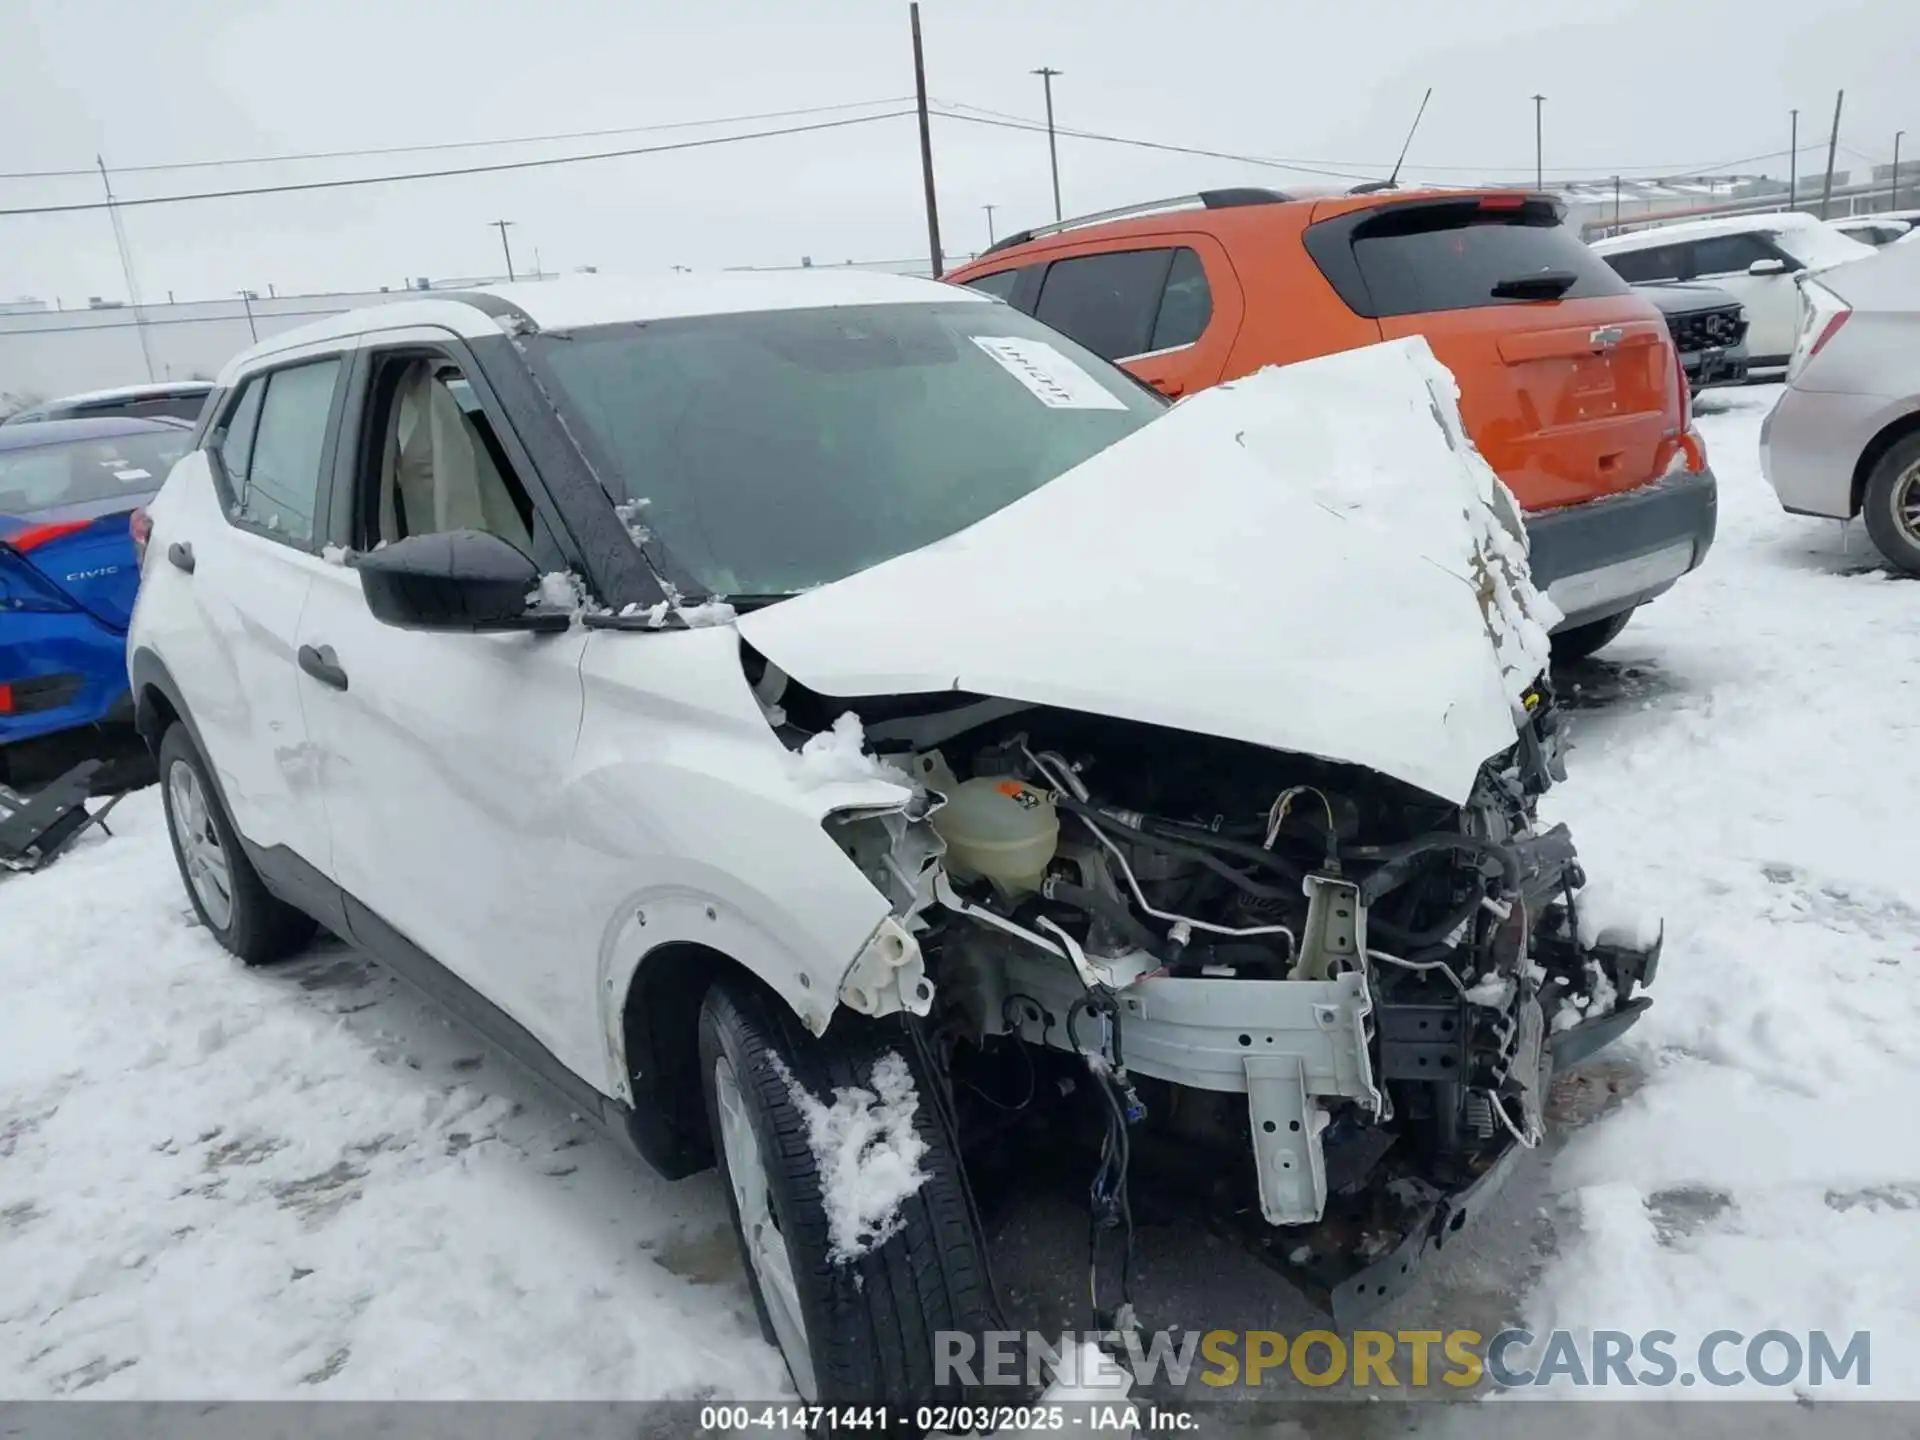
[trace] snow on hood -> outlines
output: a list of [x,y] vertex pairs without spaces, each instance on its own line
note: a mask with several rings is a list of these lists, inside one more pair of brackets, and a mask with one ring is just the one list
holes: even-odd
[[1452,376],[1419,336],[1274,369],[1199,394],[1045,486],[951,537],[738,620],[745,639],[808,688],[836,697],[964,691],[1134,720],[1364,766],[1459,804],[1468,796],[1480,764],[1514,742],[1517,698],[1545,667],[1555,610],[1528,580],[1518,506],[1464,435]]

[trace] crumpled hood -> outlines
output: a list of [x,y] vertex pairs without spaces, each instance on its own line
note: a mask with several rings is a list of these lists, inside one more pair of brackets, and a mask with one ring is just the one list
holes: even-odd
[[1464,435],[1452,377],[1419,336],[1275,369],[1201,393],[1052,482],[954,536],[738,620],[744,638],[802,685],[836,698],[958,690],[1134,720],[1364,766],[1460,804],[1483,761],[1514,743],[1518,696],[1545,668],[1554,609],[1528,580],[1518,507]]

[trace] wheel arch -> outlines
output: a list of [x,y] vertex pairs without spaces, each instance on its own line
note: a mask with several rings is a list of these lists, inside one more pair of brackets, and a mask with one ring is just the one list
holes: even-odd
[[[157,756],[159,745],[167,729],[176,721],[185,722],[185,708],[179,698],[178,689],[164,663],[149,648],[141,647],[134,651],[129,664],[136,730],[151,752]],[[189,730],[199,747],[199,738],[190,724]]]
[[1849,517],[1859,516],[1863,509],[1866,489],[1880,463],[1891,450],[1903,440],[1920,432],[1920,409],[1914,409],[1895,418],[1878,431],[1863,449],[1854,469],[1850,488]]
[[619,1008],[617,1033],[622,1063],[636,1106],[650,1104],[699,1169],[713,1162],[699,1063],[699,1020],[701,1005],[712,986],[721,981],[751,989],[769,998],[777,1012],[791,1014],[791,1005],[747,965],[721,949],[699,942],[670,939],[645,953],[630,976]]

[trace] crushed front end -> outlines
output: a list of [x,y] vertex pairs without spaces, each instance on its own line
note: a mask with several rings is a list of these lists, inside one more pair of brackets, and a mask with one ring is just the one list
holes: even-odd
[[935,711],[870,715],[873,750],[915,780],[922,818],[858,816],[830,823],[848,854],[891,896],[933,993],[917,1030],[947,1076],[970,1162],[986,1174],[1032,1155],[1091,1172],[1095,1307],[1102,1325],[1129,1323],[1125,1257],[1136,1197],[1188,1214],[1249,1246],[1345,1325],[1408,1288],[1428,1251],[1444,1246],[1490,1198],[1521,1153],[1541,1141],[1549,1078],[1617,1036],[1643,1012],[1661,947],[1582,943],[1579,907],[1585,877],[1565,825],[1539,826],[1535,801],[1559,773],[1560,721],[1545,685],[1528,692],[1515,745],[1485,765],[1461,806],[1360,768],[1067,711],[950,701]]

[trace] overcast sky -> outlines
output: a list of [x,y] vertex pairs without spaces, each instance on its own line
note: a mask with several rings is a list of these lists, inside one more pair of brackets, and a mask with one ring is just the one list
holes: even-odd
[[[1384,175],[1427,84],[1435,93],[1407,166],[1414,179],[1524,178],[1533,172],[1533,92],[1544,92],[1546,168],[1586,176],[1688,169],[1787,149],[1789,107],[1801,107],[1802,173],[1818,169],[1836,87],[1847,89],[1839,168],[1888,159],[1897,128],[1920,148],[1920,5],[1914,0],[1855,0],[1844,8],[1753,0],[1362,0],[1309,4],[1063,0],[924,0],[927,69],[933,98],[1037,118],[1043,106],[1034,66],[1053,65],[1059,123],[1126,136]],[[913,91],[905,0],[323,0],[0,0],[0,172],[84,169],[100,152],[110,167],[609,129],[904,97]],[[124,211],[145,299],[380,287],[405,279],[500,273],[498,218],[512,219],[516,261],[608,270],[904,258],[927,250],[915,125],[904,117],[804,135],[531,171]],[[935,118],[934,143],[944,240],[951,255],[983,245],[989,203],[999,232],[1052,217],[1045,136]],[[0,218],[0,298],[125,296],[110,223],[101,212]],[[122,199],[651,144],[810,121],[800,118],[534,146],[116,175]],[[1306,182],[1271,167],[1061,139],[1062,191],[1068,213],[1220,185]],[[98,200],[99,176],[0,180],[0,209]],[[1784,154],[1738,168],[1786,174]]]

